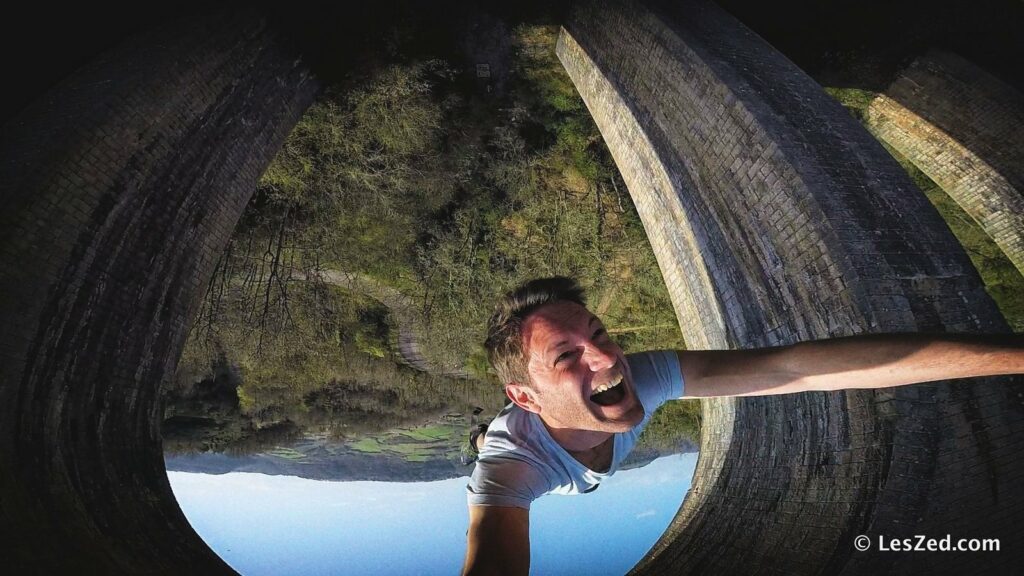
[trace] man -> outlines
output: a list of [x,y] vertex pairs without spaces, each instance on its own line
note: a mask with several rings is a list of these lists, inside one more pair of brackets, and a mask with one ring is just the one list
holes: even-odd
[[1017,336],[977,336],[908,334],[849,337],[764,349],[728,351],[658,351],[626,356],[609,336],[600,319],[586,309],[582,289],[570,278],[552,278],[530,281],[503,297],[490,321],[485,348],[511,402],[489,425],[476,468],[467,489],[470,517],[464,574],[527,574],[529,570],[529,502],[544,494],[578,494],[592,491],[617,468],[633,446],[654,410],[668,399],[779,394],[861,388],[879,388],[964,377],[1024,373],[1024,338]]

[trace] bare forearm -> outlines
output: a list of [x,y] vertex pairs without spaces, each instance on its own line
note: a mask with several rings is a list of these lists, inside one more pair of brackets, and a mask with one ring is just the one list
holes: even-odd
[[467,533],[467,551],[463,568],[463,576],[524,576],[529,573],[530,555],[529,532],[529,515],[526,509],[506,507],[469,506],[470,524]]
[[835,390],[855,388],[878,388],[947,379],[993,375],[1024,373],[1024,338],[1020,335],[968,335],[907,333],[901,334],[867,335],[799,343],[791,346],[756,350],[696,353],[694,373],[698,382],[693,394],[687,391],[687,396],[736,396],[778,394],[815,390]]
[[852,388],[877,388],[958,378],[1024,373],[1024,337],[1017,335],[909,334],[870,335],[802,343],[794,346],[785,361],[792,362],[808,390],[830,390]]

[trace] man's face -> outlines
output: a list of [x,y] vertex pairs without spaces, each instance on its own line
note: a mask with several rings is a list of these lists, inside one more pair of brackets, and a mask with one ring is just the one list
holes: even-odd
[[565,300],[541,306],[527,317],[523,325],[524,348],[528,361],[527,370],[531,379],[530,388],[537,411],[550,427],[607,432],[625,432],[642,420],[645,412],[637,397],[631,375],[622,350],[612,341],[600,320],[581,305]]

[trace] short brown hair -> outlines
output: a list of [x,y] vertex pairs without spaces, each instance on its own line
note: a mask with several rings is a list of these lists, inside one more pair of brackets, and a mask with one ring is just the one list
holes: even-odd
[[484,344],[490,362],[502,384],[506,385],[513,382],[529,384],[527,361],[523,347],[522,326],[529,314],[544,304],[561,301],[569,301],[585,306],[584,291],[574,279],[563,277],[553,277],[531,280],[506,293],[497,303],[488,324],[487,338]]

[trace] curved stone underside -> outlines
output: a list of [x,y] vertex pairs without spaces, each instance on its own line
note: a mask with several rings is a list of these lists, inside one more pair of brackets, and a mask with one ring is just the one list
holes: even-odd
[[[579,3],[562,30],[557,52],[597,122],[636,203],[672,294],[685,339],[692,347],[743,348],[868,332],[931,331],[994,331],[1007,330],[967,258],[936,212],[882,147],[808,77],[759,38],[711,3],[676,2],[650,6],[612,1]],[[948,557],[855,552],[855,535],[1001,534],[1005,542],[1021,541],[1024,497],[1016,479],[1024,470],[1021,399],[1003,378],[874,391],[706,401],[701,454],[691,491],[668,531],[637,568],[636,573],[778,573],[782,574],[948,572],[1012,566],[1007,557]]]
[[[259,17],[207,13],[140,34],[99,58],[43,96],[0,135],[0,457],[0,535],[9,551],[4,566],[15,573],[202,574],[232,572],[196,536],[174,501],[162,466],[159,385],[172,374],[192,315],[217,258],[260,175],[315,92],[315,82]],[[590,107],[635,197],[669,284],[687,341],[714,348],[766,345],[862,332],[906,330],[1005,331],[1005,327],[966,257],[934,211],[881,148],[807,77],[747,30],[712,6],[685,2],[665,11],[627,3],[580,4],[560,41],[559,54]],[[855,534],[1001,537],[1005,543],[1020,542],[1024,443],[1021,400],[1003,378],[879,391],[706,402],[702,453],[692,490],[669,530],[637,570],[652,573],[848,573],[922,570],[958,572],[1014,566],[1022,552],[1010,543],[997,555],[857,554],[851,546]]]
[[916,60],[880,95],[872,101],[865,117],[871,131],[906,157],[949,195],[988,233],[1016,267],[1024,274],[1024,96],[964,59],[948,52],[932,51]]
[[315,93],[315,84],[300,62],[281,48],[264,21],[253,15],[209,13],[136,36],[63,81],[4,129],[0,149],[0,447],[0,540],[4,541],[6,571],[18,574],[204,574],[233,572],[193,531],[173,497],[164,469],[159,429],[162,414],[158,393],[162,382],[173,374],[198,299],[258,179]]

